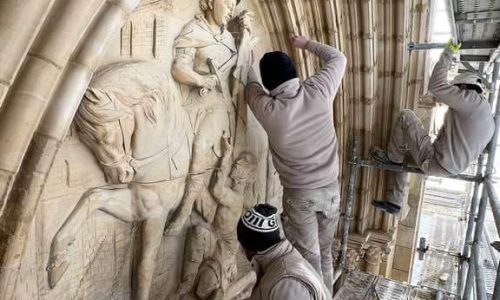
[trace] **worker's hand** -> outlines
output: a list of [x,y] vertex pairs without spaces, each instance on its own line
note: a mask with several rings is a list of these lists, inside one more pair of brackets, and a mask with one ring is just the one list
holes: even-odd
[[457,44],[454,43],[452,39],[451,39],[447,42],[446,47],[446,48],[451,49],[449,50],[453,53],[457,53],[461,47],[461,43]]
[[306,47],[309,40],[305,37],[304,36],[300,36],[294,35],[291,39],[292,46],[296,48],[302,48],[302,49]]

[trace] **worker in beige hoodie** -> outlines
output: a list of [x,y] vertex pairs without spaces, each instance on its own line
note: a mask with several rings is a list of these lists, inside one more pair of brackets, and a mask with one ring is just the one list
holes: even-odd
[[333,290],[333,265],[331,248],[339,217],[339,204],[340,200],[338,178],[339,173],[338,146],[333,120],[333,102],[345,71],[346,59],[342,53],[333,47],[309,40],[301,36],[296,36],[291,39],[293,47],[305,49],[321,58],[324,66],[315,74],[301,82],[297,76],[293,61],[284,53],[279,51],[266,53],[260,61],[260,71],[264,88],[259,82],[253,69],[250,70],[245,92],[246,100],[253,113],[267,133],[274,164],[284,188],[282,221],[285,234],[293,245],[322,277],[329,290]]
[[[447,105],[448,109],[443,126],[434,142],[415,113],[410,110],[402,110],[392,130],[387,152],[377,149],[371,153],[376,160],[384,163],[403,164],[405,156],[408,152],[418,167],[427,175],[446,176],[455,175],[462,172],[475,160],[488,144],[492,137],[495,126],[490,105],[483,94],[482,80],[476,73],[464,73],[457,75],[451,83],[446,79],[452,60],[452,54],[459,50],[459,45],[455,45],[450,41],[435,66],[429,81],[428,90],[436,97],[437,101]],[[374,200],[372,204],[376,207],[392,214],[399,214],[403,201],[407,195],[408,185],[408,175],[404,172],[389,172],[389,188],[385,201]]]
[[257,276],[257,281],[251,292],[250,300],[332,300],[331,293],[321,279],[319,275],[312,267],[290,243],[289,241],[280,237],[279,223],[276,216],[277,209],[269,204],[259,204],[244,212],[239,221],[237,228],[238,239]]

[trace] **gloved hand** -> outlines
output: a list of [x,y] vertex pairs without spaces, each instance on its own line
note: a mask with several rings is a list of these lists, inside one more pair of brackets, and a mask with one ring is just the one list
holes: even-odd
[[452,39],[450,39],[447,43],[445,47],[449,49],[450,49],[451,52],[455,54],[456,53],[458,52],[461,47],[461,43],[457,44],[454,43]]

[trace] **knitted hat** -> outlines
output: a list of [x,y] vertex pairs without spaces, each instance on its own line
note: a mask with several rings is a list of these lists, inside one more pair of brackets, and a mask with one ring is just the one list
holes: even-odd
[[244,213],[241,218],[238,224],[237,231],[238,239],[243,248],[247,250],[256,252],[265,250],[281,241],[278,222],[276,215],[277,211],[275,207],[268,204],[259,204]]
[[296,69],[292,61],[288,55],[280,51],[266,53],[260,61],[260,68],[263,85],[270,91],[274,89],[283,83],[289,80],[297,77]]

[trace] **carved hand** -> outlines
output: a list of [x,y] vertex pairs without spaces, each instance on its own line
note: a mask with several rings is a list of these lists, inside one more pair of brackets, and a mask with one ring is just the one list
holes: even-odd
[[218,82],[218,80],[216,76],[214,75],[205,75],[207,76],[202,76],[202,83],[199,85],[202,87],[210,90],[215,88],[217,86]]
[[249,32],[253,31],[251,29],[253,21],[253,19],[255,15],[253,12],[247,10],[243,10],[237,17],[239,26],[241,32],[247,31]]

